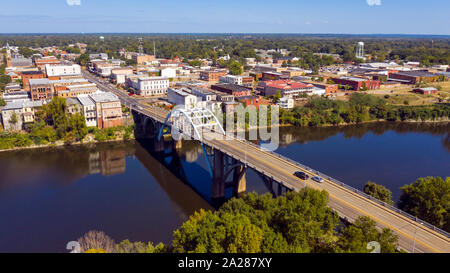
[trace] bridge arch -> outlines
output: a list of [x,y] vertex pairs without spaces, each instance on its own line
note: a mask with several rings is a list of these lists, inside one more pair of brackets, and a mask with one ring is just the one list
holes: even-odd
[[161,138],[164,128],[169,126],[177,129],[182,133],[186,134],[186,129],[193,129],[193,134],[188,135],[198,140],[202,140],[202,135],[199,129],[206,127],[212,128],[224,135],[226,134],[221,124],[217,118],[209,109],[203,108],[195,108],[191,109],[177,108],[170,112],[166,118],[162,126],[159,131],[158,140]]

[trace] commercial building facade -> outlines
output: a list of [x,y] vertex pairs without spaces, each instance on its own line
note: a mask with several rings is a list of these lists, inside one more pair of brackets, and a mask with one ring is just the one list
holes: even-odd
[[44,79],[32,79],[29,81],[30,85],[31,97],[33,101],[44,100],[53,98],[55,94],[54,88],[50,80],[46,78],[42,78]]

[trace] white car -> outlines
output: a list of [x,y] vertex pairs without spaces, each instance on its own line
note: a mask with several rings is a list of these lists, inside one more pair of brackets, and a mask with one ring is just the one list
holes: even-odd
[[318,176],[314,176],[313,178],[312,176],[312,180],[313,180],[319,183],[324,183],[324,179]]

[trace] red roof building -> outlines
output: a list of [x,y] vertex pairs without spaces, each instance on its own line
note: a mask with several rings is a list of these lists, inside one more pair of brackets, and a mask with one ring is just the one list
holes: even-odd
[[264,81],[259,84],[262,89],[265,96],[271,96],[276,95],[279,91],[282,96],[290,95],[294,96],[298,96],[302,93],[306,93],[314,89],[314,86],[311,84],[300,83],[295,81],[289,80],[276,80],[272,81]]

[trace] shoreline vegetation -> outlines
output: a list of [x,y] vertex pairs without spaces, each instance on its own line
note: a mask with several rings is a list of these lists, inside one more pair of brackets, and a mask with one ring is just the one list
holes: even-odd
[[[30,139],[32,142],[23,139],[28,137],[26,132],[0,132],[0,153],[5,152],[23,150],[70,146],[77,146],[113,142],[121,142],[135,140],[134,131],[134,125],[130,126],[123,126],[115,127],[103,130],[100,130],[96,128],[89,128],[92,133],[88,133],[84,140],[67,143],[62,140],[59,140],[54,142],[37,144]],[[336,125],[330,124],[325,124],[314,128],[343,128],[352,126],[374,123],[396,123],[400,124],[404,123],[429,124],[443,125],[449,123],[450,119],[444,119],[419,121],[415,120],[395,121],[394,122],[385,120],[374,120],[357,123],[340,124]],[[260,126],[256,127],[247,128],[244,130],[235,130],[236,133],[245,131],[247,133],[252,130],[256,130],[262,128],[271,128],[274,126],[267,126],[263,127]],[[287,127],[295,128],[300,126],[298,126],[291,124],[278,124],[278,128]],[[9,143],[15,143],[16,146],[5,148]],[[312,127],[303,127],[307,129]]]

